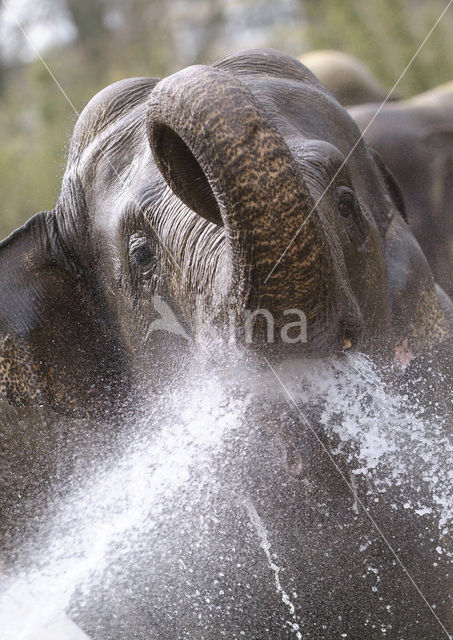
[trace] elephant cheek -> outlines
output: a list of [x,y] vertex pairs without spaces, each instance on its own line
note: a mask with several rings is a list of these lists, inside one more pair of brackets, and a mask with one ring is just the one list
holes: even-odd
[[367,234],[365,243],[346,261],[352,289],[362,311],[367,337],[379,336],[380,343],[386,342],[390,335],[390,316],[388,304],[387,271],[383,253],[382,241],[377,230],[370,228]]

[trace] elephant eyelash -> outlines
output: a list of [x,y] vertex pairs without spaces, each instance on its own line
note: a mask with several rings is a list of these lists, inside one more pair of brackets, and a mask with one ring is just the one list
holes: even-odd
[[135,265],[140,267],[144,267],[150,264],[154,259],[154,254],[149,246],[144,245],[131,252],[131,260]]
[[157,262],[157,258],[154,246],[150,239],[137,234],[133,234],[130,239],[129,244],[129,259],[132,266],[141,270],[144,275],[148,275],[155,267]]
[[337,188],[338,210],[341,216],[345,218],[348,218],[352,216],[358,211],[359,205],[357,199],[353,190],[346,186],[341,186]]
[[345,242],[355,244],[357,243],[362,244],[366,238],[366,228],[363,217],[361,204],[354,191],[348,185],[339,185],[336,190],[338,212],[342,218],[340,234],[344,235]]

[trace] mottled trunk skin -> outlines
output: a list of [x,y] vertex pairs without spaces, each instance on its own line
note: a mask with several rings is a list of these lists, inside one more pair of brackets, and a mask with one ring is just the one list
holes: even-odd
[[[231,288],[240,314],[245,309],[266,308],[274,314],[276,327],[289,321],[281,315],[284,310],[298,308],[307,315],[309,342],[331,339],[341,325],[355,326],[360,324],[355,304],[345,305],[344,300],[348,295],[338,283],[345,280],[340,272],[341,263],[316,211],[312,213],[314,205],[300,169],[283,139],[267,120],[249,89],[228,72],[197,66],[182,71],[159,83],[151,94],[148,125],[150,143],[156,162],[170,186],[185,203],[204,217],[225,226],[228,253],[232,268]],[[342,302],[341,307],[352,309],[351,319],[334,318],[339,297]],[[179,168],[191,164],[193,173],[185,180]],[[189,185],[197,180],[202,198]],[[276,270],[269,274],[286,249],[285,254]],[[293,238],[303,223],[304,228],[293,243]]]

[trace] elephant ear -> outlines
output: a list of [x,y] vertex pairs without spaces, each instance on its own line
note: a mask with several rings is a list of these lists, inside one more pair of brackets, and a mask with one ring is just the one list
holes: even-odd
[[416,356],[452,337],[451,314],[447,310],[451,304],[447,295],[441,297],[428,262],[409,225],[403,195],[396,179],[387,167],[377,151],[370,149],[388,194],[393,204],[388,210],[385,222],[381,227],[383,234],[387,271],[387,278],[391,309],[392,325],[395,349],[395,360],[404,367]]
[[449,241],[453,232],[453,215],[451,215],[453,198],[453,128],[440,127],[436,128],[432,127],[424,136],[423,142],[431,151],[430,165],[433,178],[431,186],[431,193],[432,209],[431,214],[436,225],[443,229],[445,236],[445,242]]
[[[379,170],[379,171],[395,207],[401,215],[404,220],[408,223],[407,213],[403,193],[397,180],[385,163],[380,154],[373,148],[369,147],[369,148]],[[392,218],[389,218],[389,223]]]
[[88,415],[102,411],[125,387],[125,371],[113,319],[109,317],[108,307],[95,280],[95,270],[83,268],[65,242],[56,211],[38,213],[0,244],[0,395],[17,405],[49,405],[60,412]]
[[390,297],[396,361],[404,367],[417,355],[453,337],[451,321],[453,311],[449,313],[451,302],[444,292],[441,298],[430,267],[419,245],[409,227],[399,216],[395,216],[390,224],[385,237],[385,248],[388,278],[388,288]]

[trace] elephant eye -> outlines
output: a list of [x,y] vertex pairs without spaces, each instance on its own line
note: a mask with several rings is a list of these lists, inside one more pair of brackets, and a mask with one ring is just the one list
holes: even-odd
[[338,210],[342,217],[346,218],[353,214],[357,207],[357,201],[354,192],[349,188],[345,186],[341,186],[337,188],[338,204]]
[[143,269],[154,265],[156,257],[151,241],[147,238],[137,234],[133,234],[130,239],[129,246],[130,261],[134,265]]

